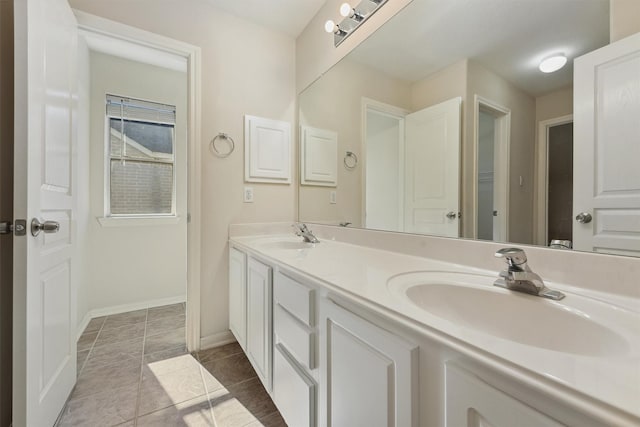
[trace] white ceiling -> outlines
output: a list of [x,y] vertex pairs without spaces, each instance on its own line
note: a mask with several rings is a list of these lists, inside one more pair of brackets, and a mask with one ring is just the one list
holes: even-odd
[[320,8],[325,2],[325,0],[206,0],[211,4],[220,9],[247,20],[287,34],[295,38],[299,35]]
[[[409,6],[378,30],[349,55],[350,58],[378,69],[390,75],[413,82],[419,80],[464,58],[474,59],[532,95],[537,96],[571,84],[573,75],[572,62],[574,58],[609,43],[609,0],[414,0]],[[542,58],[557,52],[563,52],[569,57],[569,65],[556,73],[543,74],[536,68]]]

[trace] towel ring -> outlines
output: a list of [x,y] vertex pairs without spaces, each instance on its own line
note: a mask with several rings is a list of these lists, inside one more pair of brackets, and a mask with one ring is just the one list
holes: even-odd
[[350,170],[351,170],[355,169],[358,163],[358,158],[355,153],[351,152],[352,151],[347,151],[343,161],[346,168]]
[[[229,156],[234,151],[235,147],[235,143],[233,139],[228,134],[220,132],[212,139],[209,146],[211,152],[218,157],[225,158]],[[216,146],[216,141],[219,139],[223,140],[227,142],[230,148],[229,148],[228,152],[220,152]]]

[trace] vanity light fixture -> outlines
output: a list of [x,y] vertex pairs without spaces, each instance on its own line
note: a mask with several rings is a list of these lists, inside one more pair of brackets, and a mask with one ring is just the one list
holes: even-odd
[[350,18],[355,20],[357,21],[361,21],[365,18],[348,3],[343,3],[340,8],[340,15],[346,18]]
[[332,20],[326,20],[324,28],[327,33],[332,33],[336,35],[337,36],[346,36],[347,33],[341,29],[339,25],[337,24]]
[[326,32],[334,34],[334,45],[336,47],[372,15],[384,4],[389,0],[361,0],[359,4],[353,7],[348,3],[343,3],[338,10],[343,19],[338,24],[331,20],[326,20],[324,28]]
[[562,68],[567,62],[567,57],[563,54],[555,54],[542,60],[539,65],[539,70],[544,73],[551,73],[556,71]]

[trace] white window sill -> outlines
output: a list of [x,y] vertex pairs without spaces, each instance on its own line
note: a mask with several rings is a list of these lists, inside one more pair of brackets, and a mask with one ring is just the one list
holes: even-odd
[[96,217],[102,227],[113,227],[144,226],[154,226],[178,224],[182,218],[178,216],[163,216],[161,217],[148,216],[144,217]]

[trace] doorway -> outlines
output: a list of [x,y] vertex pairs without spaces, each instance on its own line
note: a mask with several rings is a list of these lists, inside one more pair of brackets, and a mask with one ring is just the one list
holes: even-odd
[[539,128],[537,180],[538,189],[537,196],[536,244],[547,246],[551,244],[552,240],[560,241],[560,247],[572,248],[573,238],[573,220],[572,216],[573,208],[573,116],[569,115],[540,122]]
[[364,226],[368,228],[391,231],[403,231],[403,198],[404,186],[403,182],[404,166],[404,118],[378,110],[367,108],[365,140],[366,149],[365,170],[365,181],[366,185],[365,204],[366,215]]
[[511,113],[509,109],[475,94],[475,127],[474,131],[475,161],[474,191],[475,197],[475,211],[474,220],[475,238],[479,239],[497,241],[508,241],[508,217],[509,183],[508,185],[509,167],[510,125]]

